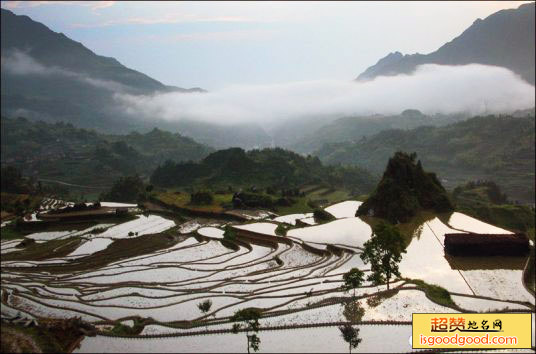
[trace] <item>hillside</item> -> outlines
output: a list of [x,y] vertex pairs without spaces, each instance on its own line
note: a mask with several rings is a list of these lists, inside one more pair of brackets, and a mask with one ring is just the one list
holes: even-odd
[[416,154],[409,155],[402,152],[396,152],[393,157],[389,159],[386,169],[377,187],[357,211],[356,215],[372,216],[386,219],[393,223],[405,222],[422,210],[432,210],[436,212],[446,212],[454,209],[445,190],[434,173],[424,172],[420,159],[416,162]]
[[271,139],[260,126],[253,124],[240,124],[227,126],[186,120],[168,121],[156,116],[148,120],[134,112],[129,113],[113,98],[116,93],[135,95],[151,95],[156,93],[173,92],[188,94],[206,92],[199,88],[186,89],[166,85],[144,74],[126,67],[113,58],[97,55],[82,44],[72,40],[63,34],[54,32],[43,24],[32,20],[27,16],[18,16],[7,10],[1,8],[1,45],[2,67],[1,84],[2,116],[19,117],[50,122],[62,122],[71,123],[80,128],[94,129],[98,132],[124,134],[132,131],[147,132],[155,127],[191,137],[197,141],[220,148],[239,145],[248,148],[270,146]]
[[372,136],[363,138],[357,142],[350,142],[326,144],[314,154],[327,164],[336,164],[355,165],[369,170],[374,173],[381,173],[385,167],[385,161],[396,151],[415,151],[427,167],[437,172],[446,186],[452,188],[469,180],[482,179],[491,179],[501,185],[510,198],[528,202],[534,202],[535,126],[534,114],[530,117],[516,118],[509,116],[497,116],[476,117],[442,127],[425,126],[410,130],[386,130]]
[[479,219],[510,230],[527,233],[530,238],[534,239],[535,212],[534,207],[530,207],[525,205],[512,204],[502,192],[500,187],[492,181],[484,181],[471,181],[463,185],[457,186],[452,192],[452,199],[456,206],[456,210]]
[[157,168],[151,176],[151,183],[157,186],[166,187],[199,187],[227,189],[229,186],[249,188],[253,186],[257,188],[272,187],[276,189],[285,189],[299,187],[306,184],[322,184],[334,187],[342,187],[353,191],[356,195],[366,193],[372,189],[375,179],[367,172],[357,167],[345,167],[323,166],[318,158],[310,156],[304,157],[293,152],[279,148],[247,151],[238,148],[215,151],[198,163],[191,162],[181,163],[176,163],[169,161]]
[[534,85],[535,81],[534,63],[535,59],[535,3],[521,5],[516,9],[501,10],[489,16],[483,20],[478,19],[459,36],[444,45],[434,52],[427,54],[421,54],[403,55],[399,52],[392,53],[381,59],[374,65],[368,68],[358,76],[357,80],[368,80],[380,76],[388,76],[403,73],[411,73],[418,65],[430,63],[446,65],[460,65],[472,63],[477,63],[505,67],[520,75],[526,81]]
[[79,129],[70,124],[58,123],[32,122],[23,118],[13,119],[1,118],[1,165],[12,165],[22,170],[24,175],[76,184],[94,186],[110,185],[119,176],[131,174],[149,175],[158,164],[169,159],[176,161],[198,160],[206,156],[212,149],[183,136],[155,129],[148,133],[142,134],[134,132],[128,135],[104,135],[91,130]]
[[289,144],[289,148],[299,152],[310,153],[320,148],[326,143],[352,142],[359,141],[361,138],[372,135],[384,130],[393,129],[410,129],[425,125],[434,126],[443,126],[466,118],[463,114],[453,115],[445,115],[437,114],[433,116],[425,115],[418,110],[408,109],[399,114],[390,116],[376,115],[361,117],[347,117],[338,119],[313,131],[302,138]]

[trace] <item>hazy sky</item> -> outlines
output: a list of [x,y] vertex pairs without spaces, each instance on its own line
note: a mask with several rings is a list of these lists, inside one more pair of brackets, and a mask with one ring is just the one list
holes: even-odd
[[140,71],[166,84],[184,87],[201,87],[212,90],[239,84],[271,84],[298,81],[323,80],[350,80],[388,53],[397,50],[405,54],[431,52],[460,34],[478,18],[483,18],[501,9],[518,7],[522,2],[511,1],[483,2],[215,2],[161,2],[67,1],[63,2],[47,1],[3,1],[1,6],[19,14],[24,14],[58,32],[62,32],[101,55],[114,57],[126,66]]

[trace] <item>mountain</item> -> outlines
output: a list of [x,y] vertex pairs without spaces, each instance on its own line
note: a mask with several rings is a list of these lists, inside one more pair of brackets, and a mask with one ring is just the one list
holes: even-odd
[[388,76],[413,72],[418,65],[425,64],[460,65],[474,63],[505,67],[511,70],[533,85],[535,84],[535,3],[522,4],[516,9],[501,10],[489,16],[483,20],[478,19],[459,36],[444,45],[434,52],[427,54],[421,54],[403,55],[399,52],[390,53],[358,76],[357,80],[369,80],[379,76]]
[[13,119],[1,117],[1,165],[15,166],[22,171],[24,175],[45,179],[56,180],[66,183],[94,186],[109,185],[120,176],[138,174],[148,176],[161,163],[167,160],[180,161],[198,160],[203,158],[214,150],[181,135],[155,129],[145,134],[133,133],[126,135],[106,135],[90,130],[76,128],[71,124],[59,123],[33,122],[23,118]]
[[445,190],[434,173],[424,171],[420,160],[415,162],[416,154],[408,154],[401,152],[396,152],[393,157],[389,159],[386,169],[378,185],[367,200],[359,206],[356,215],[368,215],[388,219],[391,223],[406,222],[420,210],[426,209],[441,212],[451,211],[454,209]]
[[136,115],[136,111],[129,113],[113,98],[115,94],[142,95],[149,95],[168,92],[177,92],[185,94],[200,94],[206,91],[199,88],[186,89],[166,85],[144,74],[126,67],[113,58],[97,55],[82,44],[72,40],[63,34],[52,31],[43,24],[34,21],[26,16],[18,16],[7,10],[1,8],[1,54],[2,58],[1,93],[2,104],[1,115],[11,117],[25,117],[32,120],[42,120],[50,122],[62,121],[83,128],[94,129],[101,132],[124,134],[132,131],[147,132],[156,127],[189,136],[200,142],[217,147],[241,146],[248,148],[270,146],[272,140],[260,126],[253,124],[226,126],[186,120],[174,121],[167,121],[157,116],[149,120]]
[[94,79],[106,80],[115,82],[123,85],[128,89],[136,92],[148,94],[157,91],[170,92],[168,91],[198,92],[203,90],[198,88],[186,89],[168,86],[144,74],[126,67],[113,58],[97,55],[80,43],[70,39],[62,33],[54,32],[44,25],[34,21],[27,16],[18,16],[7,10],[1,8],[1,46],[2,54],[16,50],[23,51],[44,66],[61,68],[75,73],[84,74]]
[[364,137],[372,135],[384,130],[393,129],[410,129],[425,125],[432,126],[441,126],[468,118],[464,114],[450,115],[445,115],[437,114],[433,116],[425,115],[418,110],[412,109],[407,109],[400,114],[391,116],[377,115],[358,117],[346,117],[338,119],[332,122],[303,135],[303,137],[288,144],[289,148],[297,152],[310,153],[321,148],[325,143],[355,142]]
[[386,130],[355,142],[332,143],[326,144],[314,153],[325,163],[336,164],[355,165],[379,174],[384,170],[386,160],[397,151],[416,152],[427,167],[437,172],[446,186],[452,188],[459,184],[472,180],[483,179],[492,180],[499,184],[510,198],[533,203],[535,198],[534,187],[535,174],[534,170],[535,158],[535,119],[533,115],[517,118],[510,116],[494,116],[478,117],[441,127],[424,126],[409,130]]

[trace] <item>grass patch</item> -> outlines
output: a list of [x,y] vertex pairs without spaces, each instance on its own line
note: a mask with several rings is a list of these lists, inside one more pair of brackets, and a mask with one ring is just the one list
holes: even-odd
[[295,214],[300,213],[307,213],[312,212],[313,209],[309,206],[308,206],[307,202],[308,198],[306,197],[294,197],[295,203],[289,206],[277,206],[276,208],[276,212],[281,215]]
[[395,289],[391,289],[382,292],[378,294],[367,298],[366,303],[371,307],[376,307],[381,304],[381,302],[398,294],[399,290]]
[[67,351],[67,346],[62,346],[48,330],[40,327],[25,327],[6,323],[2,323],[1,330],[1,352],[4,353],[19,352],[30,353],[35,351],[34,347],[28,342],[33,342],[44,353],[58,353]]
[[15,251],[2,255],[2,261],[38,261],[58,257],[63,257],[74,251],[81,243],[81,239],[77,237],[76,238],[72,238],[60,240],[51,240],[44,243],[34,243],[19,251]]
[[14,226],[14,225],[9,224],[4,227],[0,228],[0,239],[5,240],[9,240],[16,239],[24,237],[24,235],[27,233],[23,233]]
[[179,192],[168,191],[164,192],[159,192],[154,194],[154,197],[165,204],[195,211],[200,211],[220,213],[224,211],[224,205],[232,203],[233,194],[229,193],[223,194],[213,194],[213,200],[211,204],[205,205],[194,205],[190,204],[190,194],[185,192]]
[[0,192],[0,206],[2,210],[9,212],[13,212],[18,209],[29,210],[34,210],[38,208],[42,200],[42,196],[38,196],[26,194],[17,194],[4,192]]
[[411,283],[416,285],[419,289],[423,290],[428,298],[432,301],[440,305],[450,307],[458,307],[452,299],[448,290],[436,285],[432,285],[427,283],[422,280],[418,279],[405,279],[407,283]]
[[110,331],[109,329],[109,333],[117,335],[137,335],[141,333],[145,326],[145,320],[144,320],[140,318],[134,318],[133,321],[134,323],[132,327],[121,323],[117,323]]
[[286,236],[287,231],[290,228],[283,224],[278,224],[278,225],[275,230],[275,234],[281,236]]
[[[119,260],[151,253],[175,245],[179,239],[174,237],[168,229],[167,231],[159,234],[148,234],[133,238],[117,239],[105,249],[90,255],[74,260],[68,264],[50,265],[40,265],[36,267],[25,267],[15,268],[19,271],[47,271],[53,273],[69,273],[96,269]],[[49,255],[52,247],[47,245],[56,242],[66,242],[74,239],[69,239],[65,240],[55,240],[34,246],[40,247],[47,246],[47,249],[40,252],[41,257],[46,256],[45,258],[58,257],[57,253]],[[19,256],[15,260],[21,258],[28,260],[26,256],[22,256],[20,252],[4,254],[12,257]],[[77,238],[78,244],[71,249],[67,254],[73,251],[80,244],[80,239]],[[2,259],[4,260],[4,255],[2,255]]]

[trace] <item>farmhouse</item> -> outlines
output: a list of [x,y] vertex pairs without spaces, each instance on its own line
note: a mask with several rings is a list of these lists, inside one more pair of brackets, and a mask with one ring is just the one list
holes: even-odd
[[509,234],[487,234],[465,233],[449,233],[445,234],[444,245],[446,253],[455,256],[513,256],[524,255],[529,252],[529,241],[527,235],[523,233]]

